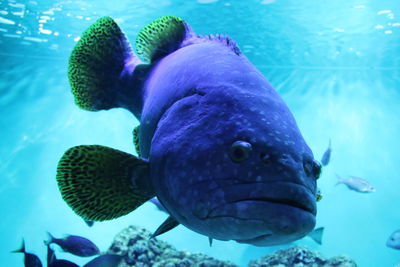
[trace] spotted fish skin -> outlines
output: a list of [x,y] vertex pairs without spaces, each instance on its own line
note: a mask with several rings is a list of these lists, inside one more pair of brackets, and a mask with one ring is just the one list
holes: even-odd
[[[244,56],[235,53],[228,47],[216,42],[205,42],[184,47],[161,59],[153,68],[148,77],[145,89],[146,95],[141,119],[140,146],[142,155],[149,158],[152,180],[158,198],[168,211],[182,224],[191,229],[215,239],[230,240],[262,246],[285,243],[301,238],[314,228],[316,210],[315,203],[316,177],[307,174],[303,166],[314,169],[313,154],[305,142],[289,109],[274,89],[262,75]],[[231,144],[239,140],[249,142],[252,146],[252,156],[242,163],[233,163],[228,154]],[[267,163],[263,162],[262,157],[271,157]],[[295,207],[284,203],[294,204],[303,208]]]

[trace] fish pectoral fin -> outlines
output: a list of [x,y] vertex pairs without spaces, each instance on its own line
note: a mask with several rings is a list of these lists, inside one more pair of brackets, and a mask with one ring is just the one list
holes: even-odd
[[149,169],[148,162],[127,153],[100,145],[83,145],[73,147],[67,150],[59,161],[57,169],[57,180],[59,189],[63,198],[72,209],[85,220],[90,220],[101,221],[116,218],[128,214],[144,203],[155,195],[150,183]]
[[144,61],[151,63],[173,52],[179,48],[183,40],[185,39],[188,27],[182,19],[174,16],[163,16],[143,28],[139,33],[136,40],[136,48],[138,56]]
[[213,239],[214,238],[208,237],[209,241],[209,246],[212,247]]
[[171,216],[169,216],[157,229],[152,235],[151,238],[153,238],[171,230],[179,225],[179,221],[178,223],[175,218]]
[[140,157],[141,155],[140,148],[140,144],[139,135],[140,125],[136,126],[133,130],[132,135],[133,133],[133,140],[134,146],[138,156]]

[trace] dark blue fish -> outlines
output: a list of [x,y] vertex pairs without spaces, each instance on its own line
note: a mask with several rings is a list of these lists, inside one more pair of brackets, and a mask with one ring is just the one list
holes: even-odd
[[58,260],[54,260],[50,265],[47,266],[50,267],[78,267],[80,266],[70,261],[62,259],[56,259]]
[[58,245],[65,251],[78,256],[85,257],[93,256],[99,254],[100,252],[97,246],[92,242],[84,237],[72,235],[67,235],[66,237],[62,238],[57,238],[53,237],[50,233],[48,233],[49,237],[49,240],[44,242],[48,245],[52,243],[54,243]]
[[27,267],[41,267],[43,266],[39,258],[34,254],[26,252],[25,247],[25,243],[23,239],[22,244],[22,245],[20,249],[11,252],[18,253],[24,253],[24,266]]
[[331,157],[331,151],[332,153],[331,145],[331,141],[329,138],[329,144],[327,149],[324,153],[321,160],[321,164],[324,166],[328,165]]
[[140,157],[99,145],[86,145],[74,147],[65,152],[58,165],[57,180],[62,197],[77,214],[88,220],[107,220],[128,214],[148,200],[156,196],[170,215],[158,232],[162,232],[176,225],[181,224],[212,239],[229,240],[261,246],[266,246],[286,243],[302,238],[314,229],[316,216],[316,181],[320,174],[321,166],[316,160],[301,134],[294,118],[286,104],[267,80],[245,57],[231,38],[221,35],[200,36],[192,31],[189,25],[177,17],[167,16],[154,21],[139,33],[136,42],[136,50],[141,59],[134,54],[125,36],[117,24],[109,17],[100,18],[84,33],[71,54],[69,65],[69,77],[76,103],[82,108],[93,111],[121,107],[131,111],[140,121],[140,128],[134,131]]
[[105,254],[107,255],[102,255],[97,257],[84,265],[83,267],[117,267],[121,261],[124,257],[120,255],[119,255]]
[[57,259],[54,251],[50,246],[50,244],[47,244],[47,266],[50,267],[78,267],[80,266],[76,264],[67,260],[61,259]]
[[45,240],[44,244],[45,243],[47,247],[47,266],[50,266],[51,263],[57,259],[54,251],[51,247],[50,244],[48,244]]

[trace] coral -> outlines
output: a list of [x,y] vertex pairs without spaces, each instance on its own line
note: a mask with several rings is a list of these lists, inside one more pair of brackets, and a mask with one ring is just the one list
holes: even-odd
[[203,254],[197,253],[192,253],[184,251],[179,251],[169,244],[156,238],[150,239],[151,233],[145,229],[135,226],[129,226],[117,235],[107,253],[110,254],[116,254],[125,256],[124,260],[120,263],[119,267],[145,267],[149,266],[158,267],[207,267],[211,266],[216,267],[236,267],[238,266],[228,262],[220,261]]
[[312,251],[304,247],[299,246],[295,246],[288,249],[279,250],[272,254],[263,257],[257,260],[250,262],[248,266],[251,267],[357,267],[356,263],[353,260],[346,256],[337,256],[329,259],[325,259],[320,253]]
[[[151,237],[151,233],[143,228],[135,226],[129,226],[117,235],[107,253],[125,256],[123,260],[118,267],[146,267],[150,266],[159,267],[236,267],[238,266],[230,262],[217,260],[204,254],[187,252],[178,250],[166,242]],[[356,263],[347,256],[338,256],[328,259],[325,258],[317,252],[312,251],[304,247],[299,246],[295,246],[288,249],[275,251],[276,252],[249,263],[248,267],[357,267]]]

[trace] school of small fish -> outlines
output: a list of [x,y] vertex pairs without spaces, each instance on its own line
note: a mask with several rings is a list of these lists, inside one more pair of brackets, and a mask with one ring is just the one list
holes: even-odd
[[[91,241],[85,237],[73,235],[68,235],[63,238],[55,238],[49,233],[49,240],[45,240],[44,243],[47,247],[47,267],[80,267],[76,263],[63,259],[57,259],[55,252],[51,246],[51,244],[56,244],[65,252],[81,257],[89,257],[98,256],[86,263],[83,267],[117,267],[123,259],[123,256],[111,254],[100,254],[99,248]],[[24,239],[22,242],[21,248],[11,252],[24,254],[24,267],[42,267],[43,265],[38,256],[34,254],[26,252]]]

